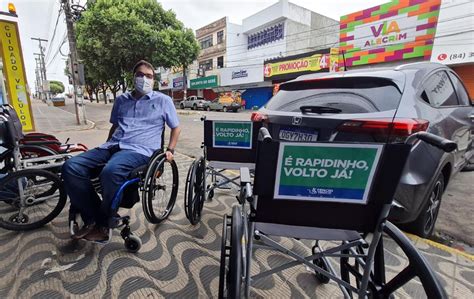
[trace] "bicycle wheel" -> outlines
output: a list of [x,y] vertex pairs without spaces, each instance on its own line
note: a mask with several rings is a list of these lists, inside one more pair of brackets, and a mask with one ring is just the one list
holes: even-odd
[[191,224],[195,225],[200,221],[204,203],[206,191],[205,188],[206,184],[205,179],[206,174],[205,171],[206,170],[205,161],[203,157],[199,159],[194,161],[190,168],[188,172],[188,177],[186,182],[185,195],[185,205],[186,215]]
[[67,197],[62,185],[59,177],[53,173],[45,170],[35,169],[24,169],[10,174],[0,180],[0,227],[10,230],[21,231],[39,228],[53,219],[63,210]]
[[179,183],[178,170],[175,160],[169,162],[163,154],[154,158],[151,162],[146,174],[144,182],[144,187],[142,195],[142,203],[145,216],[148,221],[154,224],[160,223],[168,217],[174,207],[177,195]]

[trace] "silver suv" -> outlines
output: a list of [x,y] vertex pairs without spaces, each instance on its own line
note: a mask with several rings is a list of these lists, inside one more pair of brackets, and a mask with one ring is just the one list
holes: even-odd
[[419,131],[426,131],[457,142],[458,150],[448,153],[422,142],[417,144],[412,150],[396,193],[390,217],[392,221],[402,225],[405,229],[424,237],[432,234],[437,217],[443,193],[451,179],[467,164],[473,153],[473,105],[459,77],[448,67],[434,63],[415,63],[388,69],[366,69],[341,73],[332,73],[305,75],[281,85],[280,90],[262,109],[252,115],[253,120],[266,122],[272,136],[278,136],[280,140],[331,142],[343,141],[364,142],[402,142],[410,135]]

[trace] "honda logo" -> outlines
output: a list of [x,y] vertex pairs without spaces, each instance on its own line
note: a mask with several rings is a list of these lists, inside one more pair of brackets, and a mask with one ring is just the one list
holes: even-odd
[[294,116],[292,120],[292,124],[295,125],[301,125],[302,121],[302,117],[296,116]]

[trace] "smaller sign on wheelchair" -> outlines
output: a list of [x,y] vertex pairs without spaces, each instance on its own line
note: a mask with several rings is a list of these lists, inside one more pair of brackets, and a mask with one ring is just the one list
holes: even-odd
[[366,204],[375,172],[381,153],[383,145],[344,144],[288,143],[282,142],[280,145],[274,193],[274,199],[286,199],[325,202],[344,202]]
[[213,121],[213,148],[229,148],[248,149],[252,149],[252,139],[253,125],[251,122],[247,122],[227,121],[223,122],[217,121]]

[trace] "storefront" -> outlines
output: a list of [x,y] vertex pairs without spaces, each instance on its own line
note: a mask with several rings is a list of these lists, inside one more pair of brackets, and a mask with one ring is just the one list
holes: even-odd
[[[441,0],[424,0],[419,1],[394,1],[340,17],[340,54],[344,53],[346,68],[353,69],[358,66],[367,67],[374,65],[378,67],[398,65],[403,63],[421,61],[430,59],[437,26]],[[340,67],[345,64],[341,54],[339,60]]]
[[264,67],[264,80],[270,82],[274,85],[294,79],[302,75],[314,73],[334,71],[337,69],[338,52],[336,48],[330,49],[326,49],[285,57],[266,61]]
[[[470,14],[466,14],[467,11],[472,11],[473,7],[472,2],[467,0],[459,2],[445,1],[442,2],[433,50],[432,52],[431,61],[447,65],[455,71],[463,81],[470,95],[470,98],[474,100],[474,47],[472,43],[474,40],[474,17]],[[461,28],[453,35],[453,28]]]
[[203,77],[189,80],[189,89],[193,91],[197,94],[202,94],[203,97],[208,100],[213,100],[218,97],[218,93],[217,95],[213,90],[213,88],[215,88],[219,86],[219,77],[216,75],[211,75],[209,76]]
[[264,81],[263,74],[263,65],[257,65],[253,66],[241,66],[220,69],[221,86],[219,90],[236,93],[240,96],[246,109],[250,109],[263,106],[272,96],[272,87],[271,82]]

